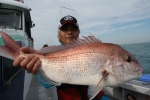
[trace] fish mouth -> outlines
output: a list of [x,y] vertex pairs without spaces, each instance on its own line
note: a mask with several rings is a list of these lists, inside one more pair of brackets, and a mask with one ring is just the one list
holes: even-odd
[[143,71],[142,68],[138,68],[133,71],[138,73],[136,74],[139,76],[141,76]]

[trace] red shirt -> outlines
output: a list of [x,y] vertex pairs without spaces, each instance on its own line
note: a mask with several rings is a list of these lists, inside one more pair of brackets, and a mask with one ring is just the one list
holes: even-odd
[[[62,84],[62,85],[58,87],[57,91],[58,95],[58,100],[88,100],[88,96],[87,93],[88,91],[87,90],[88,86],[74,85],[66,84]],[[104,91],[102,91],[92,100],[100,100],[100,98],[104,95]]]

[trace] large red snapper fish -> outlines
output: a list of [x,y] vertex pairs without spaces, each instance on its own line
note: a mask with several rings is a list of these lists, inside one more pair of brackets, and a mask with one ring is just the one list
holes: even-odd
[[64,83],[82,85],[87,85],[89,86],[88,91],[89,98],[90,100],[94,98],[105,86],[117,86],[123,83],[127,82],[131,80],[139,77],[142,73],[142,69],[140,65],[134,56],[120,46],[115,44],[107,43],[103,43],[99,40],[97,39],[93,36],[84,37],[84,39],[79,39],[75,40],[69,44],[56,46],[52,46],[46,47],[40,50],[35,53],[23,53],[19,51],[20,47],[10,36],[3,32],[0,32],[1,35],[5,45],[1,46],[0,49],[0,55],[14,60],[17,56],[21,56],[25,57],[29,55],[34,55],[38,57],[39,57],[42,62],[40,69],[39,67],[38,73],[41,77],[42,81],[47,84],[51,84],[56,86],[61,84]]

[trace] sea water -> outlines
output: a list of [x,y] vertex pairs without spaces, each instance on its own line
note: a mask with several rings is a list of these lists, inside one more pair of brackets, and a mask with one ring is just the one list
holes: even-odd
[[128,51],[133,54],[140,64],[142,66],[143,70],[143,75],[148,74],[150,74],[150,42],[146,42],[148,43],[141,43],[129,44],[121,45],[122,47]]

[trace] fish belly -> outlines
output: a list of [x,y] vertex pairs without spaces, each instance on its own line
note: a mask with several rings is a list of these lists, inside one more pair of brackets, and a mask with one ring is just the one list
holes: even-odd
[[49,60],[43,59],[42,62],[42,69],[46,76],[50,79],[56,82],[61,83],[77,84],[82,85],[94,85],[98,84],[98,83],[102,77],[101,72],[101,66],[104,66],[100,63],[98,63],[96,58],[92,57],[82,56],[80,54],[80,58],[79,56],[73,57],[77,59],[75,59],[67,58],[69,60],[64,60],[56,59],[52,61],[53,60]]

